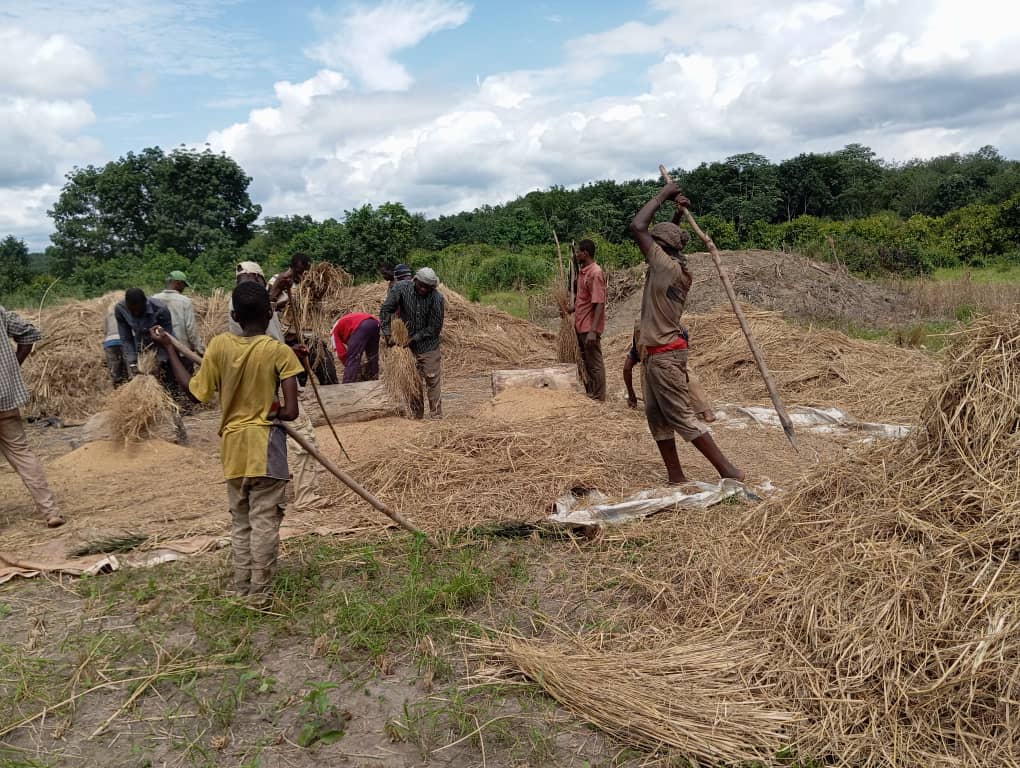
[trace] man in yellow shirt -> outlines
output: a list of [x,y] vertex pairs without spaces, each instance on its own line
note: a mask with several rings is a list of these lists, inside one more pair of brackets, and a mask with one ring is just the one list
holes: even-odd
[[[232,316],[242,329],[242,336],[226,332],[211,339],[199,370],[192,377],[181,361],[166,334],[153,329],[153,339],[167,351],[171,367],[179,383],[198,401],[207,402],[218,392],[222,410],[219,434],[222,438],[221,455],[232,520],[232,542],[235,588],[238,593],[256,596],[256,603],[265,606],[279,553],[279,530],[285,507],[285,493],[289,474],[285,433],[273,424],[273,420],[292,421],[298,416],[297,376],[304,370],[291,348],[265,335],[272,314],[267,289],[253,282],[238,283],[232,294]],[[279,391],[282,387],[284,405],[280,406]]]

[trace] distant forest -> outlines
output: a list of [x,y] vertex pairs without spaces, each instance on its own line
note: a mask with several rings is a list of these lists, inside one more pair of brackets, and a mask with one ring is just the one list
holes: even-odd
[[[554,273],[553,230],[565,241],[591,236],[599,245],[599,260],[612,267],[636,263],[641,259],[626,230],[633,215],[661,184],[658,178],[598,181],[570,190],[558,186],[529,193],[507,203],[431,219],[409,212],[401,202],[362,206],[319,222],[308,216],[270,217],[257,224],[262,209],[247,194],[251,179],[230,157],[209,152],[149,148],[98,167],[79,168],[68,174],[62,193],[50,213],[55,226],[50,248],[31,255],[23,242],[10,235],[0,243],[0,300],[36,297],[59,277],[57,294],[90,295],[135,284],[156,288],[170,269],[186,269],[198,290],[231,284],[233,264],[242,259],[256,260],[273,270],[297,250],[336,264],[362,279],[372,278],[385,263],[433,264],[448,283],[470,294],[539,287]],[[838,259],[859,274],[923,274],[939,266],[1020,264],[1020,164],[987,145],[975,152],[900,163],[885,163],[869,147],[853,144],[832,153],[805,153],[775,164],[760,154],[741,154],[690,169],[673,169],[674,177],[692,201],[692,210],[721,248],[794,249],[819,259]]]

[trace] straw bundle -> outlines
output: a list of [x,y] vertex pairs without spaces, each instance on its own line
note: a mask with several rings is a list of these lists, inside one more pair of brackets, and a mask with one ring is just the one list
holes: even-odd
[[501,681],[522,674],[540,684],[553,698],[588,722],[625,742],[653,751],[671,747],[694,763],[738,765],[756,760],[769,760],[788,742],[790,727],[798,718],[794,713],[763,702],[767,696],[749,697],[749,691],[762,694],[765,688],[755,677],[768,660],[767,647],[762,643],[731,641],[705,633],[680,640],[668,639],[648,648],[633,648],[648,643],[644,636],[616,638],[613,649],[601,648],[601,637],[549,643],[506,635],[474,642],[479,654],[504,666],[485,666],[474,676],[480,681]]
[[563,286],[557,285],[555,291],[555,298],[560,314],[560,324],[557,336],[557,361],[563,363],[574,363],[577,367],[579,376],[582,382],[587,383],[587,370],[583,363],[582,351],[579,345],[572,317],[568,314],[569,304],[569,294]]
[[156,427],[172,422],[178,410],[177,406],[159,381],[152,375],[138,375],[126,384],[115,390],[107,396],[105,407],[110,413],[109,426],[113,440],[121,442],[136,442],[148,438]]
[[391,398],[395,401],[403,404],[409,417],[420,416],[423,412],[424,399],[423,382],[417,371],[415,355],[406,347],[409,337],[406,326],[400,318],[394,318],[391,324],[391,334],[396,346],[391,348],[383,347],[381,365],[382,379]]
[[217,288],[207,297],[193,296],[192,300],[199,320],[199,329],[201,337],[206,345],[217,335],[227,332],[228,328],[229,309],[231,301],[231,293]]

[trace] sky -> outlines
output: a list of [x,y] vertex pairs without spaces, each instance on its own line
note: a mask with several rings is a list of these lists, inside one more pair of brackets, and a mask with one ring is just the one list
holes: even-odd
[[324,219],[365,203],[397,201],[430,216],[499,203],[535,189],[606,179],[653,178],[659,163],[686,168],[741,152],[758,152],[776,161],[807,151],[831,151],[859,141],[890,161],[969,151],[990,143],[1014,159],[1020,150],[1020,6],[1001,0],[817,0],[785,2],[742,0],[537,1],[533,0],[373,0],[319,4],[291,0],[0,0],[0,148],[0,237],[12,233],[37,250],[46,246],[52,226],[46,211],[56,201],[66,173],[75,167],[102,163],[149,146],[210,148],[230,154],[253,179],[250,192],[267,216],[307,214]]

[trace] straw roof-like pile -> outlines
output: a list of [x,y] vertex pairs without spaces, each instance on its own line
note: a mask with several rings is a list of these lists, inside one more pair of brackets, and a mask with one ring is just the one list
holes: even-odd
[[[782,740],[772,739],[766,746],[775,752],[790,746],[802,758],[864,768],[893,765],[937,768],[1020,766],[1020,320],[1016,316],[976,321],[957,335],[951,356],[909,439],[873,444],[829,466],[818,467],[788,493],[745,512],[742,520],[712,510],[660,521],[638,569],[625,562],[619,578],[640,590],[633,626],[669,629],[674,637],[715,632],[719,643],[767,642],[767,660],[748,681],[743,702],[797,715]],[[662,729],[662,722],[635,723],[673,702],[673,692],[649,682],[629,688],[633,701],[620,703],[620,686],[627,684],[613,677],[604,682],[588,668],[586,691],[570,700],[562,698],[574,711],[636,745],[649,746],[637,727]],[[513,654],[514,646],[501,641],[490,651],[557,694],[555,680],[547,683],[543,675],[586,675],[586,668],[595,662],[565,658],[557,670]],[[704,743],[663,741],[683,753],[709,764],[720,758],[712,748],[735,738],[748,750],[761,750],[761,740],[724,727]],[[603,670],[630,664],[627,649],[607,649],[598,663]],[[716,699],[719,711],[726,712],[727,696]],[[617,722],[604,723],[607,707]],[[704,693],[714,695],[708,680]]]

